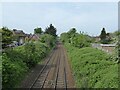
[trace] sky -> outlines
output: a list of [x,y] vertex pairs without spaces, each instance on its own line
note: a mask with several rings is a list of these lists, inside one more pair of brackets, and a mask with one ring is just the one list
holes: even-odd
[[116,2],[6,2],[2,3],[2,26],[5,26],[11,29],[15,29],[14,28],[23,30],[26,33],[32,33],[34,32],[34,28],[39,27],[41,27],[43,30],[44,31],[46,27],[52,24],[57,28],[57,34],[60,35],[61,33],[69,31],[72,28],[76,28],[78,32],[83,31],[88,34],[92,36],[94,36],[99,35],[103,27],[107,29],[105,30],[108,32],[113,32],[117,30],[118,30],[118,3]]

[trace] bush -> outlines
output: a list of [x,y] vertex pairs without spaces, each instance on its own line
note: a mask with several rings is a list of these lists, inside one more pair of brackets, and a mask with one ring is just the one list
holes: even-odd
[[54,46],[56,41],[56,37],[53,36],[49,34],[43,34],[42,36],[41,34],[40,42],[47,44],[50,48]]
[[46,44],[38,42],[29,42],[31,43],[27,43],[23,46],[20,46],[13,49],[6,50],[2,55],[2,75],[3,75],[2,77],[3,81],[2,79],[3,88],[12,88],[17,86],[15,85],[18,85],[24,76],[26,72],[28,72],[29,69],[33,67],[40,61],[45,57],[49,50],[50,50]]
[[86,47],[90,46],[90,40],[88,36],[82,34],[78,34],[80,35],[75,35],[77,36],[73,37],[72,41],[72,45],[79,48]]
[[72,28],[71,30],[66,33],[62,33],[60,36],[61,41],[64,43],[69,43],[74,46],[80,48],[84,47],[88,47],[92,44],[89,44],[92,42],[92,38],[88,35],[83,33],[77,33],[75,28]]
[[[11,58],[4,53],[3,52],[2,61],[2,87],[5,88],[12,88],[16,86],[25,74],[27,72],[28,68],[25,64],[26,63],[21,62],[21,59],[18,60],[20,61],[13,61],[12,58]],[[17,57],[16,59],[18,59]]]
[[111,56],[106,53],[100,50],[89,47],[87,47],[79,49],[70,45],[71,44],[65,44],[65,46],[67,49],[68,54],[70,58],[70,60],[72,67],[73,72],[75,77],[76,85],[79,88],[118,88],[118,64],[114,61],[110,61],[108,58]]

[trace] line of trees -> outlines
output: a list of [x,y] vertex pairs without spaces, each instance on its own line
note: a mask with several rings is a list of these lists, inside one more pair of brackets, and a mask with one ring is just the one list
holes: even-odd
[[50,47],[53,47],[55,44],[54,40],[55,42],[57,35],[57,33],[56,35],[57,30],[51,23],[45,30],[44,32],[42,29],[43,28],[38,28],[38,27],[34,29],[34,34],[39,34],[40,36],[40,42],[45,43]]
[[79,33],[78,34],[76,28],[71,28],[68,32],[64,33],[63,32],[60,36],[60,38],[63,43],[67,43],[66,42],[71,44],[72,45],[76,47],[82,48],[83,47],[87,47],[91,45],[90,43],[92,42],[92,38],[88,35],[83,32],[79,31],[81,32]]
[[34,29],[34,34],[49,34],[55,37],[58,36],[56,34],[57,30],[51,23],[45,30],[45,32],[43,32],[42,28],[38,27]]
[[[100,50],[95,49],[91,47],[87,47],[91,45],[89,44],[95,41],[88,35],[84,33],[77,33],[75,28],[73,28],[68,31],[69,32],[63,33],[62,33],[60,37],[61,41],[65,43],[66,44],[64,44],[67,50],[68,54],[68,55],[70,58],[70,60],[74,75],[76,79],[76,86],[79,88],[106,88],[104,87],[113,88],[117,88],[118,86],[118,66],[116,56],[118,55],[110,55]],[[104,27],[103,29],[100,36],[101,40],[100,42],[105,43],[109,43],[110,41],[109,34],[107,33],[106,32]],[[120,52],[118,52],[119,56],[120,58]]]

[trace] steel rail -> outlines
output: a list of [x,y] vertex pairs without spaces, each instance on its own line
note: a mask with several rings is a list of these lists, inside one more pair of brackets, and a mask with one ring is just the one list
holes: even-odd
[[60,58],[61,50],[60,50],[58,58],[58,64],[56,76],[55,81],[55,85],[54,86],[55,90],[56,90],[57,86],[58,75],[59,73],[60,62]]
[[38,79],[46,68],[48,64],[50,61],[50,60],[53,55],[55,51],[54,49],[53,51],[49,58],[48,59],[48,60],[44,66],[35,80],[30,87],[30,89],[28,90],[31,90],[37,81]]
[[[45,87],[44,86],[46,80],[48,76],[50,71],[52,70],[50,68],[49,71],[48,71],[46,76],[45,77],[44,81],[43,82],[43,86],[42,84],[41,90]],[[52,62],[52,65],[55,60],[57,55],[55,55],[53,59],[54,60],[50,62]],[[55,54],[57,54],[57,49],[56,52]]]

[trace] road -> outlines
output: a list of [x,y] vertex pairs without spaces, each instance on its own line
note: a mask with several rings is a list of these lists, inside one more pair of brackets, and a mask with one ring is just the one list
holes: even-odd
[[29,89],[36,88],[56,88],[54,89],[59,88],[75,88],[74,80],[73,77],[70,65],[68,59],[65,48],[63,46],[61,43],[58,43],[56,47],[53,51],[45,60],[44,64],[41,69],[41,65],[36,66],[36,67],[26,79],[27,80],[24,80],[22,85],[21,88],[31,88]]

